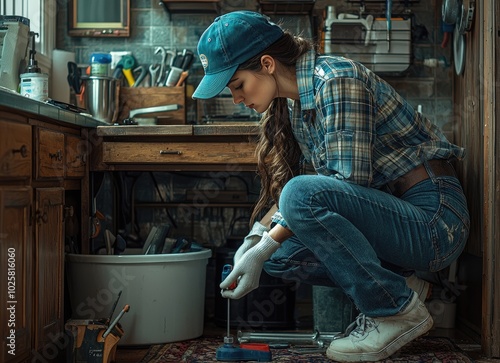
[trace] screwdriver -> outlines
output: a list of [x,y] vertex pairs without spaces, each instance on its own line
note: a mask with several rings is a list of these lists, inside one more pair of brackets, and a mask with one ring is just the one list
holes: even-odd
[[[236,362],[247,361],[270,362],[272,361],[272,355],[268,344],[256,343],[249,343],[237,345],[233,345],[233,338],[230,334],[230,300],[228,297],[227,308],[227,332],[224,338],[224,344],[217,349],[216,356],[217,361],[227,361]],[[223,266],[222,275],[222,282],[226,279],[233,269],[233,265],[227,264]],[[237,285],[236,281],[229,286],[228,290],[234,290]]]
[[[227,302],[227,329],[226,336],[224,339],[224,343],[227,343],[232,344],[233,340],[230,334],[230,300],[228,297]],[[233,266],[229,264],[224,264],[222,272],[221,281],[224,281],[231,272],[233,267]],[[236,281],[230,285],[228,289],[231,290],[235,289],[237,285]]]
[[106,337],[112,330],[116,325],[123,315],[130,310],[130,306],[129,305],[125,305],[121,312],[119,314],[115,319],[109,326],[102,336],[102,339],[105,339]]

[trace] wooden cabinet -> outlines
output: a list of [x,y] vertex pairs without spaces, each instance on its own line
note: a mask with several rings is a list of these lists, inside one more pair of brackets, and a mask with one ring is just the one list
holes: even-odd
[[[64,253],[65,232],[64,211],[69,208],[76,210],[87,207],[88,191],[87,140],[79,127],[67,127],[49,120],[43,121],[0,111],[0,264],[2,268],[0,286],[0,331],[3,343],[0,347],[0,361],[8,363],[26,362],[37,359],[48,362],[64,362],[64,352],[58,352],[60,344],[56,341],[64,330]],[[71,193],[73,203],[75,194],[82,198],[73,205],[66,205],[66,194]],[[9,297],[11,286],[7,278],[10,274],[15,277],[15,295]],[[11,338],[9,320],[15,316],[14,332]],[[15,305],[15,314],[4,314],[10,305]],[[14,355],[8,344],[11,339],[16,350]],[[12,259],[13,272],[8,271]],[[88,219],[82,216],[81,220]]]
[[0,333],[3,341],[0,347],[0,361],[7,363],[23,362],[29,357],[31,349],[32,332],[31,334],[33,292],[32,287],[32,263],[31,259],[33,249],[30,216],[32,201],[32,192],[30,187],[0,186],[0,265],[2,269],[0,287]]
[[37,188],[35,202],[35,237],[36,247],[34,256],[35,260],[35,293],[34,300],[36,313],[34,317],[35,350],[41,351],[55,339],[64,328],[63,316],[64,312],[63,306],[64,296],[64,266],[63,223],[64,189],[59,187],[52,188]]

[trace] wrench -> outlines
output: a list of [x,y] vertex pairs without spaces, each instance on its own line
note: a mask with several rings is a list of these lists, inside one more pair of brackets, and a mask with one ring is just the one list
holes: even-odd
[[140,72],[139,76],[136,78],[134,84],[131,86],[133,87],[137,87],[141,85],[141,83],[143,83],[146,77],[148,72],[146,68],[146,67],[141,65],[133,70],[134,77],[135,77],[135,73]]
[[157,85],[159,80],[159,76],[158,73],[160,69],[161,66],[157,64],[152,64],[149,66],[149,70],[151,78],[151,86],[153,87]]
[[168,77],[168,75],[172,67],[173,67],[176,56],[177,55],[175,50],[166,50],[165,69],[164,74],[163,72],[164,77],[161,82],[161,85],[164,86],[166,85]]
[[158,86],[160,86],[161,78],[165,71],[165,66],[167,58],[167,54],[164,48],[159,46],[160,47],[156,47],[154,54],[158,54],[159,53],[161,54],[160,73],[160,74],[157,80],[156,81]]

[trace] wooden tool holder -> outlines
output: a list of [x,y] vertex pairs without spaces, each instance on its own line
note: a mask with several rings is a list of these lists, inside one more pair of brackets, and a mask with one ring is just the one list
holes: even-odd
[[118,322],[108,335],[103,340],[103,335],[108,327],[102,320],[69,320],[65,326],[67,332],[73,340],[73,349],[68,350],[67,362],[76,363],[84,362],[87,363],[108,363],[115,362],[117,344],[124,332],[120,324]]
[[179,125],[186,124],[185,85],[177,87],[121,87],[119,99],[119,115],[116,122],[120,123],[129,117],[130,110],[172,104],[177,104],[182,106],[179,110],[159,113],[144,114],[136,117],[138,118],[151,118],[156,117],[158,125]]

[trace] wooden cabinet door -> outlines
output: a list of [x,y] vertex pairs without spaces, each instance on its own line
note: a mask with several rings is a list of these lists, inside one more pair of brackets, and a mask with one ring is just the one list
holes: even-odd
[[71,178],[82,178],[85,176],[87,159],[88,149],[87,145],[86,140],[74,135],[65,135],[65,155],[66,159],[65,161],[66,177]]
[[35,351],[43,353],[54,348],[54,341],[63,332],[64,320],[63,297],[64,292],[63,267],[64,256],[63,225],[64,188],[54,187],[56,188],[39,188],[35,190],[36,199],[35,212],[35,288],[34,331],[35,336],[34,343]]
[[0,354],[0,361],[8,363],[23,362],[27,359],[31,351],[32,303],[33,299],[32,292],[32,228],[30,224],[30,213],[32,202],[32,192],[30,187],[18,187],[0,186],[0,264],[1,268],[0,277],[0,333],[1,337]]
[[0,120],[0,178],[26,179],[31,177],[32,161],[32,146],[31,125],[17,123]]
[[64,134],[60,132],[52,130],[36,127],[36,135],[35,139],[36,149],[36,161],[35,165],[36,177],[37,179],[50,178],[63,178],[64,174],[64,154],[65,150],[64,143]]

